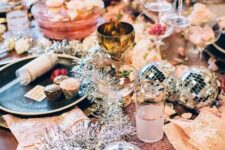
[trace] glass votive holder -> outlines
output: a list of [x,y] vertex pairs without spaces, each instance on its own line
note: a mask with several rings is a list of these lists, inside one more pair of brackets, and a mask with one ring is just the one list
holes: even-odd
[[30,24],[29,21],[28,14],[26,10],[13,10],[15,11],[8,12],[6,16],[7,20],[7,24],[8,30],[9,31],[13,34],[17,35],[18,34],[25,34],[29,29]]
[[163,116],[164,112],[164,108],[166,96],[167,89],[166,88],[161,82],[155,81],[143,81],[136,86],[135,91],[136,116],[136,120],[137,136],[140,140],[147,143],[151,143],[156,142],[162,139],[164,131],[163,133],[164,118]]

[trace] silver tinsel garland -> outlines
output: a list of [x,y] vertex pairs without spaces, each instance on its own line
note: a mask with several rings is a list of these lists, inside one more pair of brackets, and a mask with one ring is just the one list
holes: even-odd
[[[41,137],[39,142],[36,146],[37,149],[42,150],[46,150],[50,149],[57,150],[78,150],[82,149],[87,150],[103,149],[107,144],[118,141],[123,141],[123,139],[135,134],[135,129],[131,123],[128,117],[123,113],[121,100],[118,98],[114,98],[107,96],[102,95],[97,88],[93,77],[93,73],[100,73],[98,69],[94,65],[92,60],[96,61],[95,56],[91,59],[81,60],[78,65],[73,68],[73,74],[75,78],[79,78],[82,83],[81,92],[89,94],[88,99],[96,103],[98,109],[97,110],[94,115],[98,119],[96,123],[90,122],[82,122],[77,124],[74,131],[66,131],[59,127],[51,129],[46,131],[45,136]],[[98,52],[94,53],[97,54]]]
[[54,41],[52,45],[51,46],[46,48],[45,51],[45,52],[54,51],[56,53],[61,53],[77,57],[80,57],[78,58],[85,56],[87,53],[88,52],[83,49],[83,46],[81,42],[77,40],[67,41],[68,40],[65,40],[61,41]]

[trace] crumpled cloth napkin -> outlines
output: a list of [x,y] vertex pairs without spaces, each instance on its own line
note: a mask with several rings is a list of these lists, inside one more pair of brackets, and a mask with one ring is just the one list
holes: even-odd
[[168,124],[164,126],[164,130],[170,142],[174,147],[177,150],[224,150],[225,146],[225,122],[224,118],[221,118],[208,111],[202,111],[196,119],[191,121],[189,120],[171,120],[171,123]]
[[64,130],[72,130],[76,123],[82,120],[89,120],[85,115],[79,108],[75,108],[75,109],[58,116],[39,118],[34,118],[24,119],[8,114],[9,115],[4,115],[3,117],[7,123],[8,126],[11,131],[17,140],[19,144],[18,145],[17,150],[33,150],[35,145],[38,141],[38,137],[40,137],[45,133],[47,129],[50,129],[56,127],[60,127]]

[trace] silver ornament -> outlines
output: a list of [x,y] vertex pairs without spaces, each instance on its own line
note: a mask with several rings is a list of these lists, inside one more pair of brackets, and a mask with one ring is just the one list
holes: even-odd
[[177,100],[179,95],[178,92],[179,94],[179,88],[177,88],[177,82],[178,84],[177,78],[173,77],[175,76],[171,76],[167,78],[164,82],[164,83],[167,87],[167,100],[172,102],[173,101]]
[[158,81],[164,84],[167,88],[168,95],[167,96],[169,100],[173,101],[177,96],[176,97],[177,90],[176,86],[177,82],[177,79],[171,75],[175,72],[175,67],[168,62],[166,61],[156,61],[158,62],[154,62],[147,65],[142,69],[141,70],[139,75],[139,79],[141,80],[145,80]]
[[215,74],[206,68],[202,67],[193,67],[183,74],[181,79],[179,82],[178,86],[180,90],[179,102],[185,106],[193,109],[198,108],[209,105],[210,104],[215,100],[218,94],[218,83]]
[[142,69],[141,70],[140,75],[140,79],[148,79],[150,80],[162,82],[170,76],[175,72],[175,69],[169,62],[165,61],[156,61],[158,62],[154,62],[147,65]]

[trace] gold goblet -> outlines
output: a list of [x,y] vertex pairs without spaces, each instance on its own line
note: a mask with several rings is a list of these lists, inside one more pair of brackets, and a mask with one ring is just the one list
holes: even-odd
[[97,32],[97,36],[98,42],[102,49],[110,55],[113,60],[119,61],[121,57],[121,56],[129,47],[133,45],[135,37],[135,32],[133,27],[131,24],[124,22],[106,22],[98,27]]

